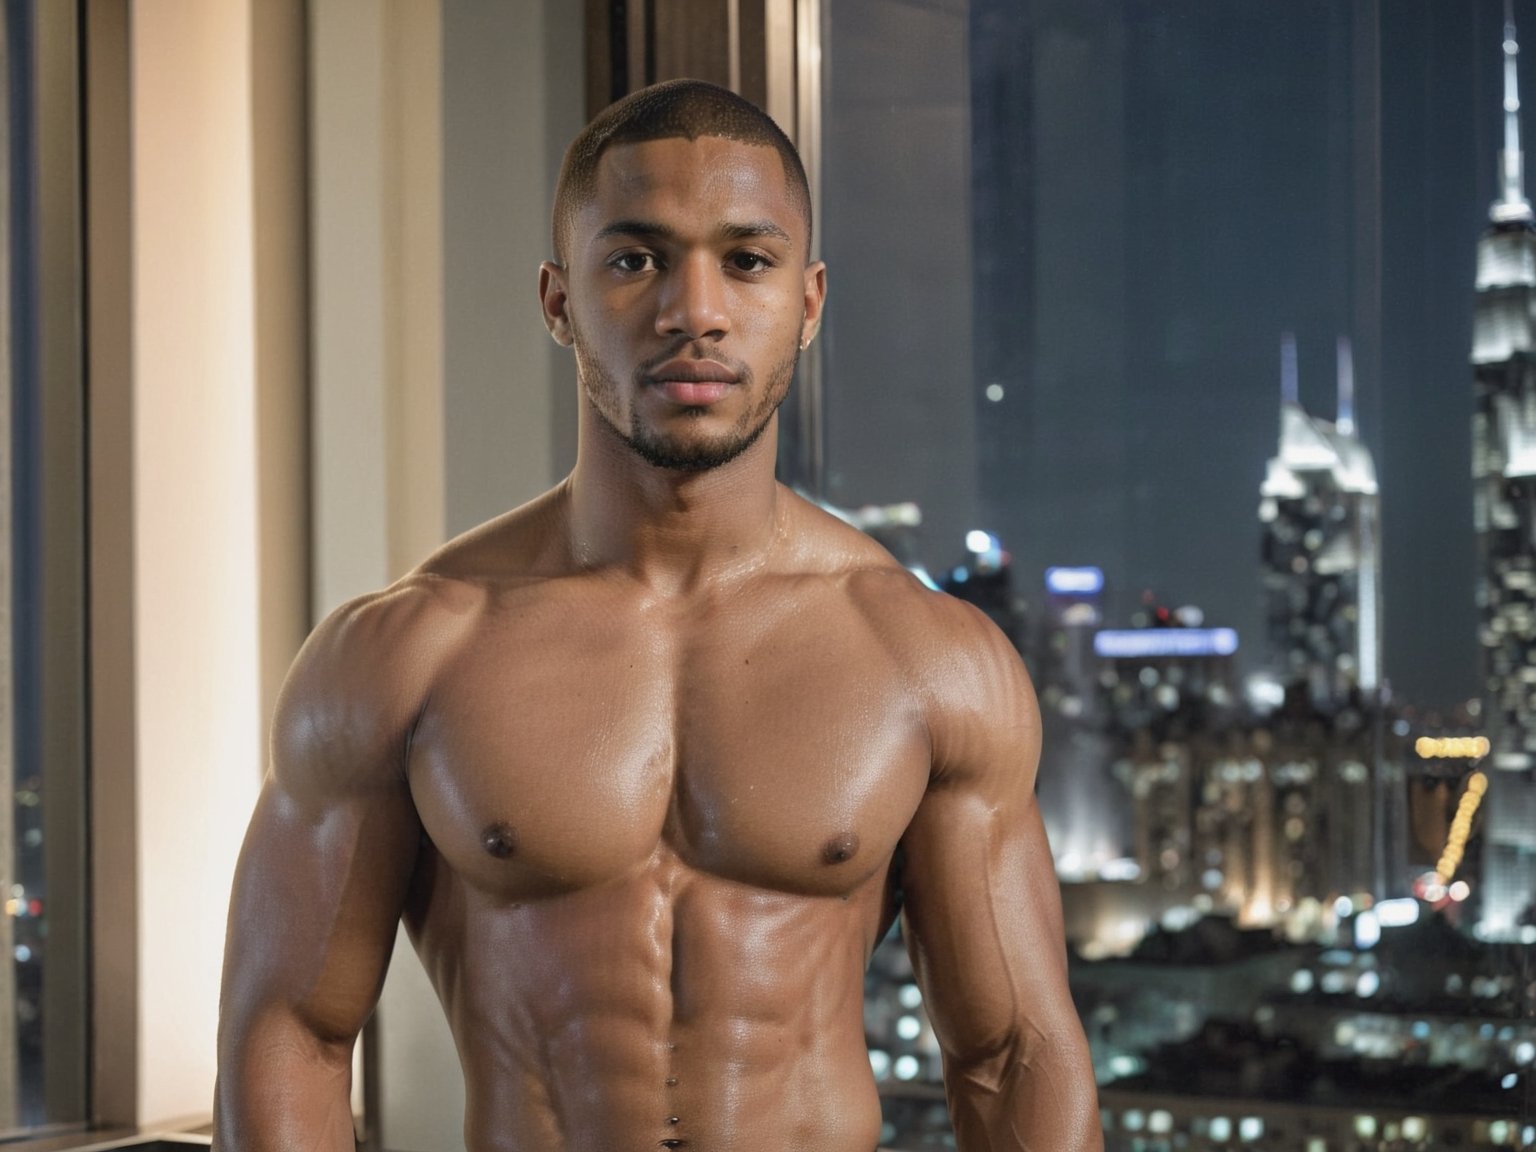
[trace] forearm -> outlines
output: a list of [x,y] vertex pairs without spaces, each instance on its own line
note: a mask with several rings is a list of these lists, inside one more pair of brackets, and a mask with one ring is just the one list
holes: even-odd
[[946,1092],[959,1152],[1102,1152],[1103,1140],[1092,1068],[1085,1048],[1070,1037],[1056,1043],[1039,1042],[1025,1052],[1014,1046],[989,1058],[967,1062],[947,1059],[945,1070]]
[[351,1106],[351,1045],[321,1042],[297,1020],[269,1021],[222,1045],[214,1106],[214,1152],[353,1152],[356,1147]]

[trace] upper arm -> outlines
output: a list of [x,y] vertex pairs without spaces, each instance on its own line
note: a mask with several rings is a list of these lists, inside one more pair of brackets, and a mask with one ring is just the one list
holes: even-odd
[[904,928],[926,1005],[947,1062],[983,1079],[1003,1074],[1004,1065],[1030,1060],[1036,1051],[1079,1053],[1081,1031],[1067,986],[1066,958],[1057,881],[1034,790],[1040,747],[1040,721],[1029,679],[1011,645],[978,611],[951,601],[938,642],[946,652],[927,692],[933,760],[930,785],[904,837]]
[[272,762],[241,851],[230,908],[221,1010],[221,1061],[243,1056],[265,1062],[280,1054],[344,1063],[378,995],[416,859],[420,830],[404,769],[410,734],[426,693],[421,593],[395,591],[345,605],[319,627],[300,653],[279,700],[272,741]]

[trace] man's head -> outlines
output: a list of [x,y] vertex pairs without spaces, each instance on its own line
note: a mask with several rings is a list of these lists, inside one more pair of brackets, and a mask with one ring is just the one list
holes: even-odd
[[773,148],[778,152],[786,180],[803,214],[808,257],[812,226],[809,183],[797,150],[772,118],[754,104],[727,89],[698,80],[683,79],[657,84],[626,96],[599,113],[574,140],[566,152],[555,191],[552,237],[556,262],[567,262],[573,216],[592,195],[601,158],[611,146],[672,138],[693,139],[712,137]]
[[748,450],[769,427],[788,389],[798,356],[818,326],[826,282],[822,264],[809,264],[809,201],[803,171],[788,142],[765,115],[729,92],[696,82],[682,82],[642,91],[603,113],[569,150],[557,195],[555,229],[558,258],[541,267],[540,290],[546,324],[557,341],[574,347],[584,397],[582,433],[631,450],[654,466],[699,472],[727,463]]

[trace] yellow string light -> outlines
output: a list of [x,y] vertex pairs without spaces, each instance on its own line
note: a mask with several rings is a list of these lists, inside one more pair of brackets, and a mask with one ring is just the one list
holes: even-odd
[[1489,740],[1485,736],[1443,738],[1421,737],[1415,742],[1415,750],[1420,757],[1425,759],[1442,758],[1456,758],[1469,759],[1482,758],[1488,754],[1491,746]]
[[1488,787],[1488,778],[1483,772],[1474,772],[1468,779],[1451,825],[1446,845],[1435,870],[1442,885],[1450,882],[1463,858],[1466,842],[1470,835],[1473,818]]

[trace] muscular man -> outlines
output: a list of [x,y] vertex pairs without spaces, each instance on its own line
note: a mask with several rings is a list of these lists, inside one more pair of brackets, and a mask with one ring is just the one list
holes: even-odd
[[869,956],[899,912],[939,1044],[960,1150],[1070,1152],[1101,1147],[1091,1067],[1067,986],[1058,890],[1033,791],[1040,730],[1030,684],[1013,650],[978,611],[922,587],[876,545],[774,482],[778,408],[823,312],[825,267],[809,261],[809,195],[794,148],[757,108],[711,85],[682,82],[650,88],[606,110],[570,147],[556,194],[555,257],[539,273],[544,318],[556,341],[574,348],[582,392],[577,467],[556,489],[450,543],[393,587],[340,608],[308,640],[279,703],[269,775],[243,850],[234,891],[223,998],[216,1145],[225,1152],[351,1149],[349,1079],[353,1041],[375,1003],[401,917],[443,1003],[467,1079],[466,1145],[474,1152],[872,1152],[881,1114],[864,1042],[861,987]]

